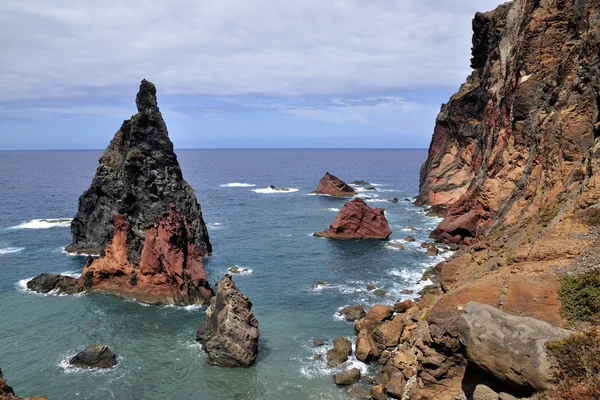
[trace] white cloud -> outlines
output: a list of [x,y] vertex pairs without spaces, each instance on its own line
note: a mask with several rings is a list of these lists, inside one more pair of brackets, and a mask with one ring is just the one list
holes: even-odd
[[349,0],[328,2],[313,0],[205,0],[146,1],[34,0],[3,0],[0,5],[0,23],[2,27],[0,45],[0,100],[6,101],[87,95],[91,92],[109,96],[136,86],[141,78],[153,80],[163,94],[195,94],[225,96],[260,94],[279,96],[328,96],[396,89],[458,85],[469,72],[471,21],[474,12],[492,9],[502,1],[438,0]]

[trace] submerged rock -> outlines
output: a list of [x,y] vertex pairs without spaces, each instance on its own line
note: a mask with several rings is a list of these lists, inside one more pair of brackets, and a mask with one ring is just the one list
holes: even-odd
[[95,344],[89,346],[69,360],[69,364],[75,367],[82,368],[111,368],[117,365],[116,355],[105,345],[101,344]]
[[81,291],[81,288],[77,284],[77,279],[71,277],[58,274],[42,274],[27,282],[27,289],[40,293],[46,293],[53,292],[57,294],[73,294]]
[[335,176],[330,174],[327,172],[323,178],[321,178],[319,185],[316,190],[311,193],[330,195],[337,197],[350,197],[356,195],[355,190]]
[[280,188],[273,185],[271,185],[268,187],[272,190],[277,191],[290,191],[290,189],[288,188]]
[[384,209],[380,208],[371,208],[362,199],[358,198],[345,204],[330,226],[328,230],[314,233],[314,236],[331,238],[336,239],[378,239],[383,240],[388,238],[392,233],[384,214]]
[[251,312],[252,304],[249,298],[240,292],[233,282],[230,275],[225,275],[223,279],[217,283],[217,292],[206,311],[206,318],[198,330],[196,336],[196,340],[201,343],[204,350],[208,355],[208,364],[225,367],[249,367],[256,359],[258,352],[258,341],[259,337],[258,322]]
[[518,388],[524,391],[544,390],[549,388],[553,379],[545,345],[550,340],[561,340],[569,336],[572,332],[553,326],[543,321],[527,317],[520,317],[508,314],[488,305],[471,302],[464,309],[463,313],[458,322],[459,338],[465,349],[468,361],[476,365],[482,370],[504,383]]
[[368,186],[372,185],[372,184],[366,181],[362,180],[356,180],[358,181],[353,181],[351,184],[358,186]]

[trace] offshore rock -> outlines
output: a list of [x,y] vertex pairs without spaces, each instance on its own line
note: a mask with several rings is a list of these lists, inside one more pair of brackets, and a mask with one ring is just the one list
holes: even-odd
[[378,239],[383,240],[388,238],[392,232],[385,217],[383,208],[372,208],[367,205],[364,200],[357,198],[347,203],[346,203],[330,226],[328,230],[314,233],[314,236],[331,238],[336,239]]
[[311,193],[330,195],[336,197],[350,197],[356,194],[354,189],[345,183],[335,176],[330,174],[327,172],[324,176],[320,181],[319,185],[316,190]]
[[562,340],[569,336],[572,332],[553,326],[543,321],[527,317],[519,317],[504,313],[496,308],[471,301],[464,309],[464,313],[459,320],[459,338],[466,351],[467,359],[481,369],[507,385],[526,391],[544,390],[550,388],[553,380],[550,363],[547,356],[545,344],[550,340]]
[[69,364],[75,367],[82,368],[111,368],[117,365],[116,355],[105,345],[101,344],[93,344],[80,352],[69,360]]
[[82,291],[81,287],[77,285],[77,281],[75,278],[58,274],[48,274],[44,273],[34,278],[27,282],[27,289],[40,293],[47,293],[52,292],[56,294],[74,294]]
[[194,233],[193,243],[197,249],[204,253],[211,253],[211,247],[208,234],[197,199],[192,188],[184,179],[165,124],[157,104],[155,85],[143,79],[136,99],[137,113],[124,122],[99,160],[99,165],[90,187],[80,196],[78,212],[71,225],[73,242],[65,249],[70,252],[96,254],[100,254],[111,241],[115,233],[113,218],[115,214],[125,216],[131,228],[126,245],[128,262],[138,264],[141,257],[147,227],[156,223],[162,214],[168,210],[170,204],[176,204],[181,215],[185,217]]
[[232,280],[230,275],[225,275],[223,279],[217,283],[217,292],[206,311],[206,318],[198,330],[196,336],[196,340],[201,343],[208,356],[208,362],[212,365],[227,367],[249,367],[256,359],[258,352],[258,341],[259,337],[258,322],[251,312],[252,304],[250,300],[238,290]]
[[146,230],[141,257],[139,264],[132,263],[127,255],[127,245],[133,234],[127,217],[120,215],[113,216],[115,232],[111,243],[106,247],[103,258],[95,259],[84,268],[78,282],[79,286],[88,291],[93,290],[102,291],[152,304],[166,304],[187,305],[208,303],[213,295],[202,262],[203,251],[196,246],[196,232],[193,224],[176,210],[175,205],[171,205],[168,211],[161,215],[159,220]]

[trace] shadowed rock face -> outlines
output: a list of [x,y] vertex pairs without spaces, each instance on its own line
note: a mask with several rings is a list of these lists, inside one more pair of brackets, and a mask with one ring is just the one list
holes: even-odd
[[111,368],[117,365],[117,360],[116,356],[106,345],[100,344],[95,344],[88,347],[71,358],[69,362],[72,366],[83,368]]
[[517,222],[559,202],[574,190],[580,190],[582,182],[594,174],[589,157],[595,158],[594,143],[600,132],[600,60],[597,48],[600,38],[600,11],[596,0],[545,2],[533,0],[515,0],[486,13],[477,13],[473,21],[472,73],[461,87],[441,109],[437,119],[427,161],[422,168],[418,204],[449,205],[450,212],[434,233],[434,237],[451,238],[480,237],[492,228]]
[[386,239],[392,232],[385,217],[383,208],[371,208],[362,199],[358,198],[345,204],[344,206],[328,229],[324,231],[314,233],[314,236],[331,238],[336,239]]
[[212,365],[227,367],[249,367],[256,359],[258,352],[258,341],[259,335],[258,322],[251,312],[252,304],[248,298],[239,291],[231,279],[231,275],[227,275],[217,283],[217,292],[206,312],[206,318],[196,333],[197,341],[201,343],[208,356],[208,362]]
[[157,104],[155,86],[150,82],[143,80],[136,98],[138,113],[124,122],[99,160],[99,166],[89,189],[82,194],[79,200],[79,208],[71,226],[73,241],[66,251],[100,254],[111,241],[115,230],[113,223],[113,215],[117,214],[126,217],[131,228],[127,242],[127,257],[130,262],[139,263],[147,227],[155,223],[164,212],[168,211],[170,204],[176,204],[181,215],[185,217],[195,232],[194,241],[196,248],[205,253],[211,253],[211,246],[200,208],[193,190],[184,179],[170,140],[166,126]]
[[337,197],[350,197],[356,194],[354,189],[345,183],[335,176],[330,174],[327,172],[324,176],[320,181],[319,185],[313,193],[320,194],[324,194]]

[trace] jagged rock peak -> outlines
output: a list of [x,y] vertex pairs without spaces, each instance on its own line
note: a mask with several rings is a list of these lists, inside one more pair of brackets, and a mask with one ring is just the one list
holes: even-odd
[[73,240],[67,251],[85,253],[100,254],[111,241],[115,231],[113,215],[118,214],[126,218],[131,228],[131,236],[127,241],[127,251],[128,261],[135,263],[139,262],[146,229],[159,220],[162,214],[168,211],[170,204],[175,204],[178,210],[193,228],[196,247],[207,254],[212,250],[207,230],[203,220],[201,210],[193,190],[184,179],[168,133],[166,125],[158,108],[156,98],[156,88],[150,81],[143,80],[135,100],[139,112],[124,122],[99,160],[99,166],[90,186],[80,197],[78,212],[71,225]]

